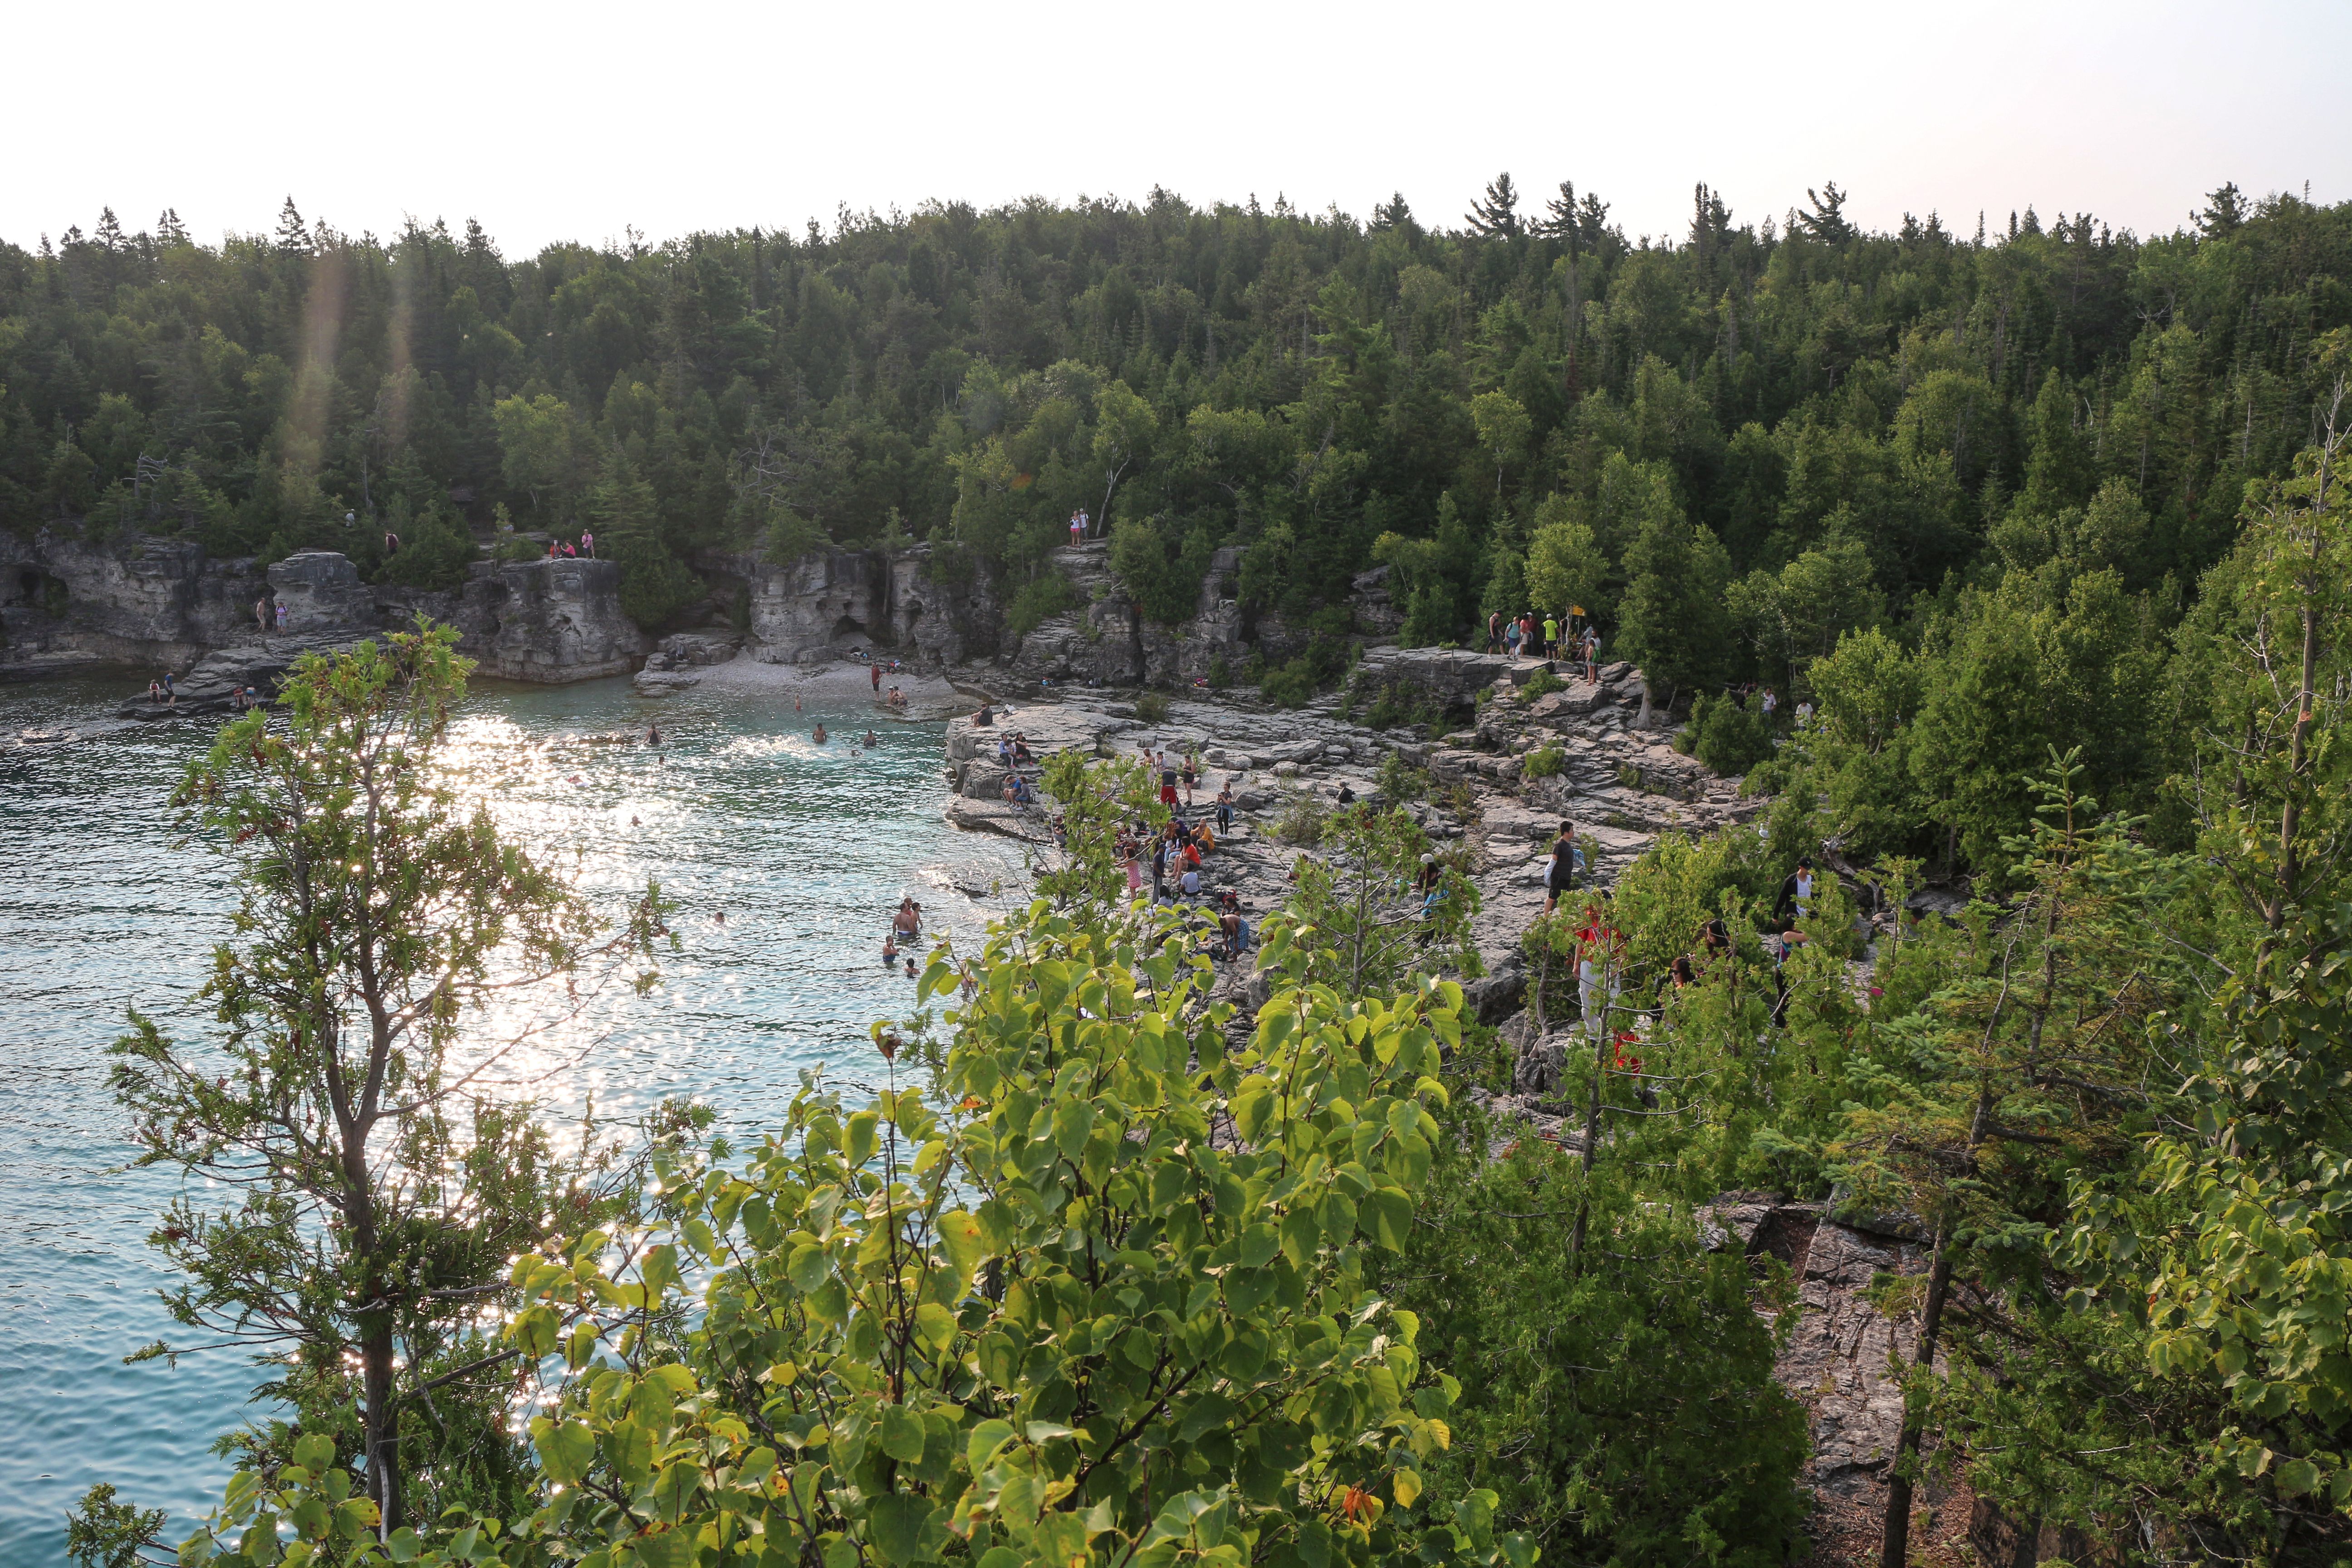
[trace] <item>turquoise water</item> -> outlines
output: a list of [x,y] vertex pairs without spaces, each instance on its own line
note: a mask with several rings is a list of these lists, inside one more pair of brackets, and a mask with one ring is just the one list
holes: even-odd
[[[210,735],[205,725],[123,728],[70,744],[17,747],[19,731],[101,722],[138,679],[0,684],[0,1568],[61,1564],[65,1510],[95,1481],[111,1481],[126,1500],[169,1510],[172,1543],[217,1497],[226,1468],[206,1451],[215,1435],[259,1414],[245,1402],[257,1376],[235,1351],[123,1367],[121,1356],[161,1336],[183,1340],[154,1298],[167,1279],[144,1243],[177,1178],[119,1168],[131,1152],[105,1084],[105,1051],[132,1005],[192,1034],[201,1026],[187,1005],[230,901],[222,862],[199,850],[171,848],[164,802],[178,770]],[[758,1129],[792,1096],[800,1068],[830,1058],[851,1081],[865,1077],[866,1024],[908,1011],[911,984],[879,968],[879,940],[902,890],[922,900],[929,923],[975,936],[1018,864],[997,846],[945,826],[940,726],[880,723],[864,704],[793,713],[789,700],[691,693],[657,703],[637,698],[622,680],[557,689],[485,687],[471,699],[459,730],[458,766],[506,824],[572,866],[591,892],[617,897],[656,875],[683,905],[677,925],[687,943],[652,997],[604,999],[543,1048],[544,1099],[623,1118],[670,1095],[708,1102],[730,1132]],[[665,747],[585,742],[587,735],[641,734],[649,717],[660,721]],[[858,755],[841,739],[872,725],[881,743]],[[819,749],[807,727],[822,718],[836,739]]]

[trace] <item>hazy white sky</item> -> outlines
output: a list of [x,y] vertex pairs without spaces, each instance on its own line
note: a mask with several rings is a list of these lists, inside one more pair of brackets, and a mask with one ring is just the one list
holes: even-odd
[[754,223],[793,229],[851,206],[1145,193],[1157,182],[1198,203],[1249,196],[1358,214],[1401,189],[1424,221],[1454,223],[1486,180],[1506,168],[1535,199],[1566,177],[1606,198],[1630,234],[1682,232],[1694,181],[1709,181],[1744,223],[1803,203],[1807,187],[1834,178],[1873,226],[1937,208],[1963,233],[2032,203],[2044,217],[2083,209],[2142,232],[2170,229],[2217,184],[2352,198],[2352,141],[2342,89],[2352,5],[2317,4],[507,4],[420,0],[344,5],[130,1],[99,6],[27,5],[10,17],[12,157],[0,181],[0,237],[26,246],[112,207],[134,231],[171,205],[199,238],[271,228],[283,198],[351,233],[477,216],[511,256],[558,239],[607,240],[632,224],[653,238]]

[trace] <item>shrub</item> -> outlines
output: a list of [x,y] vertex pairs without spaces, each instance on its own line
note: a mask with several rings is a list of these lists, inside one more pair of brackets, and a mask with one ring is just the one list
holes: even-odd
[[1774,754],[1774,737],[1770,723],[1762,714],[1728,695],[1700,697],[1695,702],[1692,720],[1678,745],[1720,775],[1742,775]]
[[1423,797],[1429,786],[1430,777],[1426,771],[1408,763],[1397,752],[1390,752],[1381,760],[1375,775],[1376,785],[1383,801],[1391,805]]
[[1567,683],[1547,667],[1538,669],[1520,689],[1520,694],[1530,700],[1566,689]]
[[1260,690],[1264,700],[1284,708],[1293,709],[1304,706],[1314,696],[1315,685],[1311,672],[1303,668],[1303,659],[1294,659],[1281,668],[1269,670],[1260,683]]
[[1147,723],[1157,724],[1166,722],[1171,710],[1170,700],[1165,695],[1155,692],[1146,692],[1138,698],[1135,706],[1137,717]]
[[1058,572],[1049,571],[1022,586],[1006,611],[1005,631],[1015,639],[1025,637],[1047,619],[1076,606],[1081,601],[1076,587]]
[[1564,770],[1565,755],[1563,749],[1557,745],[1546,745],[1528,752],[1523,759],[1522,776],[1528,779],[1537,779],[1559,775]]
[[1306,792],[1286,792],[1281,810],[1273,826],[1273,834],[1282,842],[1310,847],[1322,840],[1329,815],[1318,797]]
[[1212,689],[1222,690],[1230,688],[1233,683],[1233,673],[1229,662],[1222,653],[1213,657],[1206,676],[1209,686]]

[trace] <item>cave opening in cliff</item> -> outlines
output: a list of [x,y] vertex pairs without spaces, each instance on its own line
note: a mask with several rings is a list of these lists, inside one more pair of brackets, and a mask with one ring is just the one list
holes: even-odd
[[879,636],[872,632],[861,622],[851,616],[844,616],[837,621],[831,637],[833,643],[866,643],[887,644],[893,640],[887,626]]

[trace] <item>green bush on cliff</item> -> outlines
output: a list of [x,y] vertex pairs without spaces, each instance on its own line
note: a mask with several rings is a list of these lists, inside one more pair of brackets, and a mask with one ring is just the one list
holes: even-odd
[[1075,586],[1058,572],[1048,570],[1022,586],[1008,607],[1005,616],[1005,632],[1014,639],[1025,637],[1046,620],[1076,606],[1082,602]]
[[1741,775],[1773,756],[1776,742],[1770,721],[1732,695],[1702,695],[1694,703],[1692,719],[1686,731],[1677,738],[1677,746],[1717,773],[1728,776]]

